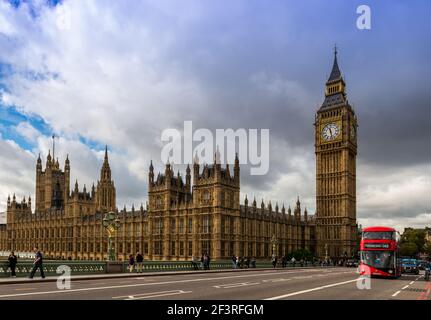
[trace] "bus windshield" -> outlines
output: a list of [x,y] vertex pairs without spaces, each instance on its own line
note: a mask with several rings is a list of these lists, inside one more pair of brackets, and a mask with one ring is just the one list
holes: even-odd
[[395,240],[394,237],[394,232],[390,231],[385,231],[379,232],[373,231],[369,231],[367,232],[363,232],[363,234],[362,238],[365,239],[372,239],[377,240],[375,239],[390,240]]
[[377,268],[393,268],[395,264],[395,259],[394,252],[390,251],[372,251],[368,250],[370,251],[362,251],[361,254],[361,261],[367,265]]

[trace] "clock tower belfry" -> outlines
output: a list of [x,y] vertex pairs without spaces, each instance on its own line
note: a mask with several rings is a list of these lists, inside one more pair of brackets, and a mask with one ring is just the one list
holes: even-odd
[[357,119],[353,109],[348,102],[345,90],[346,85],[339,68],[337,58],[337,49],[335,47],[333,68],[326,83],[325,100],[315,116],[315,142],[316,164],[316,201],[317,255],[321,258],[327,257],[334,258],[351,257],[355,252],[357,237],[356,206],[356,167],[357,145]]

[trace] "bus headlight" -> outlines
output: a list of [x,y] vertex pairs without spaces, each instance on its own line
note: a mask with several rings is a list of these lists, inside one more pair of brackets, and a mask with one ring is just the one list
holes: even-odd
[[393,270],[389,270],[389,273],[392,274],[393,272]]

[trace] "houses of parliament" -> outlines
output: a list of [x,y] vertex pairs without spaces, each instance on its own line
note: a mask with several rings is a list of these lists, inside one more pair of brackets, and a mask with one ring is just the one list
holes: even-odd
[[7,199],[7,224],[0,226],[0,251],[13,250],[17,252],[29,252],[36,244],[44,253],[45,257],[54,259],[107,260],[107,236],[101,222],[106,212],[115,211],[121,223],[113,241],[118,260],[126,260],[128,255],[140,251],[147,260],[188,260],[205,252],[213,259],[226,259],[234,255],[255,257],[259,259],[269,258],[275,249],[275,254],[282,256],[299,249],[307,249],[320,258],[328,257],[335,258],[352,256],[357,246],[356,195],[357,118],[346,97],[345,82],[339,69],[336,50],[332,70],[326,83],[325,98],[315,117],[316,191],[316,212],[312,216],[302,209],[299,197],[293,208],[249,199],[240,200],[240,164],[237,156],[231,170],[229,164],[223,166],[215,160],[213,164],[200,164],[196,155],[191,167],[187,166],[185,177],[175,173],[171,165],[166,163],[164,172],[156,174],[151,162],[148,173],[148,201],[145,207],[118,210],[116,204],[116,190],[111,173],[107,148],[101,168],[99,181],[89,189],[85,185],[80,189],[77,180],[70,191],[71,162],[66,157],[63,169],[56,158],[49,153],[45,162],[45,170],[39,155],[36,164],[36,183],[34,213],[32,209],[32,198],[18,200],[15,195]]

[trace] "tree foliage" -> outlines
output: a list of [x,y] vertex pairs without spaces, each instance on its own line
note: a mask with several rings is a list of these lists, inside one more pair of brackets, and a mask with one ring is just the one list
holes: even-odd
[[400,243],[400,252],[401,256],[416,256],[420,253],[430,252],[431,246],[426,240],[426,229],[418,229],[406,228],[404,232],[401,236]]

